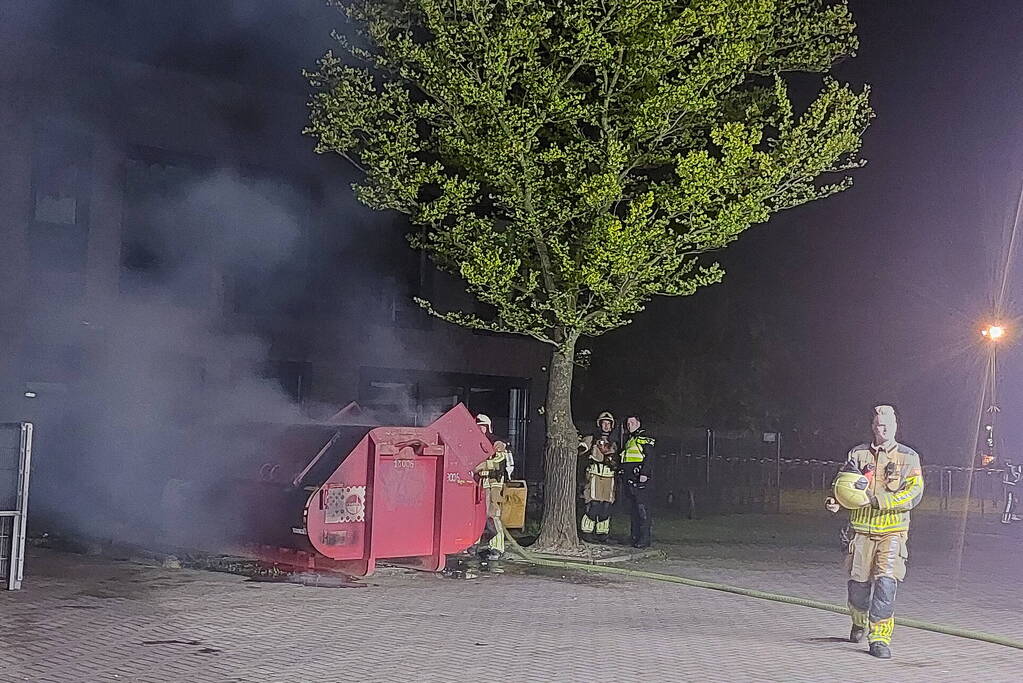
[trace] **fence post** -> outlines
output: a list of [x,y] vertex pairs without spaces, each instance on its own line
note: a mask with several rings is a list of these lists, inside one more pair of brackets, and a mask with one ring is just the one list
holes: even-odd
[[[986,495],[980,498],[980,514],[982,518],[985,513]],[[974,465],[974,474],[976,474],[976,468]]]
[[706,447],[705,481],[709,492],[711,464],[711,456],[713,448],[712,440],[713,440],[713,428],[707,428],[706,433],[707,434]]
[[778,431],[776,441],[776,513],[781,513],[781,497],[782,493],[781,476],[781,445],[782,435],[780,431]]

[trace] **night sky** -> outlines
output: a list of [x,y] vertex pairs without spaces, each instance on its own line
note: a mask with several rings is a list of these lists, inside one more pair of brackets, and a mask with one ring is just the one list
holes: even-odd
[[[765,362],[777,367],[771,400],[780,402],[781,428],[828,431],[824,452],[799,454],[833,459],[869,434],[869,410],[876,402],[895,403],[901,411],[900,438],[917,447],[928,462],[966,464],[974,440],[986,352],[978,332],[992,309],[996,265],[1001,258],[1023,179],[1020,34],[1023,27],[1023,4],[1007,1],[968,3],[938,0],[851,2],[862,40],[858,57],[840,64],[834,74],[842,81],[871,84],[877,117],[866,135],[863,153],[869,164],[855,173],[855,186],[846,193],[777,215],[766,225],[754,228],[720,256],[728,271],[725,282],[688,300],[655,301],[632,325],[595,343],[590,389],[600,382],[611,404],[642,412],[655,403],[643,387],[633,390],[614,385],[613,375],[596,369],[607,358],[634,376],[655,376],[636,370],[641,358],[661,355],[674,338],[725,344],[734,335],[741,339],[747,320],[758,320],[769,329]],[[1000,452],[1013,453],[1023,440],[1023,362],[1018,345],[1007,345],[999,356]],[[1018,266],[1010,270],[1006,310],[1017,315],[1023,274]]]

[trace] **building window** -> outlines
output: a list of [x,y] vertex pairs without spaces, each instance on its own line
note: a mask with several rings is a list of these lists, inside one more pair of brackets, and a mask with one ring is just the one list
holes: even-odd
[[235,313],[256,316],[283,316],[296,319],[305,317],[320,304],[315,288],[316,269],[326,262],[319,245],[309,234],[310,217],[313,210],[311,189],[302,182],[269,172],[254,169],[230,178],[224,185],[226,190],[222,209],[228,218],[220,224],[220,243],[231,247],[230,253],[219,253],[218,258],[224,270],[229,308]]
[[528,422],[528,380],[523,378],[365,367],[360,370],[359,404],[368,408],[376,408],[404,415],[417,426],[428,425],[458,403],[464,403],[472,414],[485,413],[491,418],[496,436],[503,439],[516,451],[524,452]]
[[33,264],[66,272],[83,272],[86,261],[88,239],[91,145],[88,140],[60,130],[42,129],[37,134],[34,150],[32,186],[32,228],[30,236]]
[[190,204],[189,195],[211,172],[210,167],[198,160],[162,159],[149,152],[128,160],[125,171],[124,217],[122,235],[120,289],[121,293],[162,299],[181,306],[200,307],[208,305],[212,296],[212,266],[209,260],[209,253],[196,243],[205,227],[199,224],[204,217]]
[[37,177],[34,200],[34,220],[38,223],[75,226],[79,224],[78,187],[82,170],[74,157],[68,156],[64,150],[51,149],[42,150],[37,160]]
[[398,377],[386,372],[382,378],[369,378],[364,382],[359,394],[360,405],[402,415],[416,426],[428,425],[459,403],[466,403],[466,388],[442,373],[418,373],[414,376],[400,377],[400,370]]
[[258,169],[232,169],[217,166],[214,160],[139,147],[126,162],[120,286],[122,293],[159,298],[178,305],[203,308],[219,303],[219,278],[223,278],[228,302],[235,312],[258,314],[288,313],[290,308],[304,301],[310,269],[299,255],[311,208],[311,192],[306,186]]
[[367,381],[359,393],[359,403],[363,406],[391,413],[410,416],[416,414],[416,384],[412,382],[377,380],[372,380]]

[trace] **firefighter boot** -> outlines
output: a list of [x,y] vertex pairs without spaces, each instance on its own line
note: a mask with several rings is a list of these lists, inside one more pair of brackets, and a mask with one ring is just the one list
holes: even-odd
[[868,612],[871,594],[871,584],[867,582],[850,581],[848,583],[848,605],[852,619],[852,626],[848,640],[853,643],[861,643],[869,625]]
[[869,637],[870,647],[869,652],[872,656],[883,659],[891,658],[890,644],[894,628],[894,606],[898,583],[894,578],[887,576],[876,577],[869,613]]
[[489,548],[480,555],[480,572],[499,574],[505,573],[501,563],[501,554]]
[[880,659],[890,659],[892,655],[889,645],[879,641],[870,643],[869,650],[870,655]]

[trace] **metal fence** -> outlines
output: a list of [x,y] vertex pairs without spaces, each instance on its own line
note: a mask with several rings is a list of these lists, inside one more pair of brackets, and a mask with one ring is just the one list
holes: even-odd
[[[700,428],[679,430],[682,434],[665,437],[655,431],[657,445],[648,464],[651,469],[650,487],[653,504],[663,510],[690,517],[749,512],[787,513],[820,512],[837,471],[845,461],[782,457],[788,451],[834,452],[833,448],[788,447],[777,440],[785,435],[773,434],[774,440],[764,440],[768,435],[746,431],[719,431]],[[978,468],[971,470],[965,467],[924,465],[925,493],[917,509],[944,512],[962,512],[968,500],[971,515],[1001,515],[1004,508],[1005,496],[1002,480],[1004,469]],[[528,520],[540,520],[544,482],[529,481]],[[618,504],[624,513],[625,501],[620,495]],[[582,483],[581,466],[578,473]]]
[[29,479],[31,463],[32,423],[2,423],[0,427],[0,586],[15,591],[22,586]]
[[[736,512],[792,512],[815,511],[821,508],[841,461],[783,458],[777,443],[756,441],[741,432],[733,436],[707,435],[705,444],[697,444],[695,438],[658,439],[658,453],[653,457],[651,483],[656,504],[690,516]],[[969,502],[971,513],[1000,515],[1004,500],[1001,469],[976,468],[973,472],[973,483],[969,484],[971,472],[969,468],[949,466],[924,466],[926,489],[921,509],[961,511],[967,501],[967,487],[970,486]],[[700,453],[686,448],[700,448]]]

